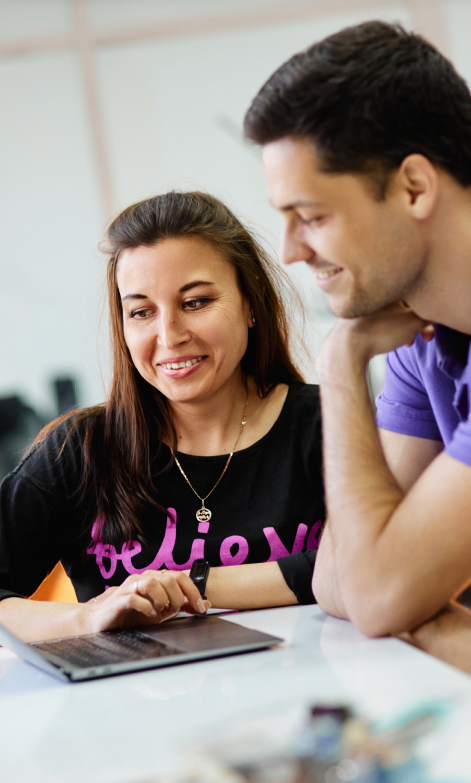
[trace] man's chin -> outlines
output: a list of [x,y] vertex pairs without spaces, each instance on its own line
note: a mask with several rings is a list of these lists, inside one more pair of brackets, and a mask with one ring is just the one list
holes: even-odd
[[332,296],[330,299],[330,305],[332,312],[336,317],[344,319],[351,319],[358,318],[370,315],[379,310],[383,306],[364,301],[352,301],[348,302],[336,300]]
[[332,312],[337,318],[348,319],[357,317],[357,308],[352,307],[352,304],[343,302],[336,301],[331,298],[330,303],[330,307]]

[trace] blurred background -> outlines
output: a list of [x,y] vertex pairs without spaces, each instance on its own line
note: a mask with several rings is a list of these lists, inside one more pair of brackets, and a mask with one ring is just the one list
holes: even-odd
[[[374,18],[399,22],[429,38],[471,81],[471,0],[146,0],[0,0],[0,443],[0,479],[9,471],[43,424],[75,405],[88,405],[105,399],[108,378],[106,313],[104,309],[104,262],[96,248],[109,219],[130,203],[173,188],[207,190],[226,201],[247,224],[258,233],[276,256],[281,220],[269,205],[259,151],[243,142],[242,119],[253,96],[272,71],[295,52],[345,26]],[[326,296],[318,291],[311,272],[298,265],[288,270],[306,303],[308,321],[306,339],[313,360],[332,321]],[[380,356],[370,369],[373,392],[381,388],[384,362]],[[306,373],[309,380],[316,380],[311,360]]]

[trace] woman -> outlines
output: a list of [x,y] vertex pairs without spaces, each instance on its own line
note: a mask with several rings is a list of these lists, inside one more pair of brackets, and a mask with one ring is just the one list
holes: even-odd
[[[182,609],[203,614],[208,607],[251,608],[313,601],[311,582],[314,554],[317,544],[324,515],[321,464],[319,399],[316,387],[305,385],[289,354],[287,318],[277,286],[275,268],[245,228],[220,201],[203,193],[170,193],[130,206],[113,221],[108,232],[108,285],[114,370],[109,401],[62,418],[44,430],[34,448],[2,484],[0,543],[0,621],[26,640],[50,638],[167,619]],[[50,604],[25,600],[60,559],[74,585],[80,604]],[[204,557],[211,564],[204,601],[188,575],[193,560]]]

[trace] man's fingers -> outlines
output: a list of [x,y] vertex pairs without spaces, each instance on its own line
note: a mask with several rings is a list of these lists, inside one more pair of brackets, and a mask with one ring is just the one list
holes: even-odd
[[422,339],[426,342],[430,341],[434,338],[435,334],[435,328],[433,324],[428,324],[428,325],[424,327],[421,331]]
[[404,343],[406,347],[412,347],[415,341],[417,334],[421,334],[422,338],[425,342],[429,342],[434,338],[435,334],[435,328],[433,324],[427,324],[417,331],[417,333],[414,338],[411,342]]

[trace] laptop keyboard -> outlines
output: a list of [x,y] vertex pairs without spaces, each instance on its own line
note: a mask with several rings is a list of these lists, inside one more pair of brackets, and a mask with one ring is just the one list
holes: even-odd
[[91,636],[84,636],[72,637],[50,642],[33,643],[32,646],[49,656],[62,660],[75,667],[86,668],[130,661],[159,658],[159,657],[182,654],[183,650],[167,645],[154,639],[139,635],[134,631],[123,630],[105,634],[98,633]]

